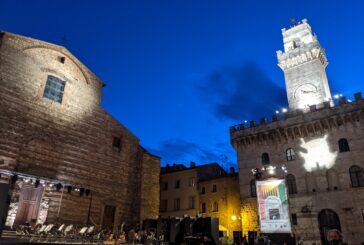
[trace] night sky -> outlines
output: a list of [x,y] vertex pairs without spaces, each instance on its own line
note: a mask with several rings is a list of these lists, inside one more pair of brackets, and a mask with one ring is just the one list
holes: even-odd
[[103,90],[102,106],[141,139],[141,144],[152,153],[162,157],[162,163],[187,163],[194,161],[201,164],[216,161],[222,163],[225,167],[236,166],[236,154],[229,142],[229,126],[248,120],[270,117],[275,111],[287,105],[283,73],[277,65],[276,51],[283,48],[281,29],[290,26],[289,18],[307,19],[325,50],[329,61],[327,71],[332,93],[341,93],[351,100],[353,92],[364,91],[363,61],[364,47],[364,1],[284,1],[174,0],[116,1],[57,0],[35,1],[0,0],[0,29],[65,46],[108,85]]

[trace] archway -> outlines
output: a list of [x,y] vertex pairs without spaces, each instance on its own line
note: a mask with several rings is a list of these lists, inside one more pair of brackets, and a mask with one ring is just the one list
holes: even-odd
[[333,229],[337,229],[341,231],[341,227],[339,217],[333,210],[329,209],[322,209],[318,215],[318,219],[320,232],[322,244],[328,244],[327,241],[326,237],[328,230]]

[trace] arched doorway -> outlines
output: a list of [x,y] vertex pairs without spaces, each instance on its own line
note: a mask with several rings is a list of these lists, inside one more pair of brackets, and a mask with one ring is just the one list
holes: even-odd
[[327,244],[326,235],[328,230],[333,229],[337,229],[341,231],[341,227],[339,218],[337,214],[333,210],[329,209],[324,209],[322,210],[321,210],[318,216],[318,219],[320,232],[322,244]]

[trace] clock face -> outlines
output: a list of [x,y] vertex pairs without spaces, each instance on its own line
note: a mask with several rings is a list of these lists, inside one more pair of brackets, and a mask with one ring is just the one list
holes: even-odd
[[314,105],[319,103],[318,96],[318,91],[316,86],[312,84],[308,83],[307,83],[300,86],[295,90],[294,97],[299,108],[301,109],[306,108],[311,105]]
[[308,98],[313,97],[315,97],[317,92],[317,88],[313,84],[307,83],[308,84],[304,84],[298,87],[295,92],[295,98],[296,100]]

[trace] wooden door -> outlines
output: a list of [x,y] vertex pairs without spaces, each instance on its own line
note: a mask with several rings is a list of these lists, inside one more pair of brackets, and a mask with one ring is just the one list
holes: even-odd
[[34,219],[38,219],[39,208],[43,193],[43,186],[39,186],[35,189],[34,185],[28,184],[24,184],[21,190],[20,198],[19,201],[19,205],[14,224],[18,225],[23,224],[27,221],[29,222]]
[[318,216],[319,226],[322,244],[329,244],[329,242],[327,240],[327,232],[332,229],[336,229],[340,231],[341,231],[341,226],[340,222],[339,217],[336,212],[330,209],[322,209]]
[[102,226],[104,230],[105,229],[113,230],[114,226],[114,220],[116,208],[115,206],[107,205],[105,205],[104,209],[103,224]]

